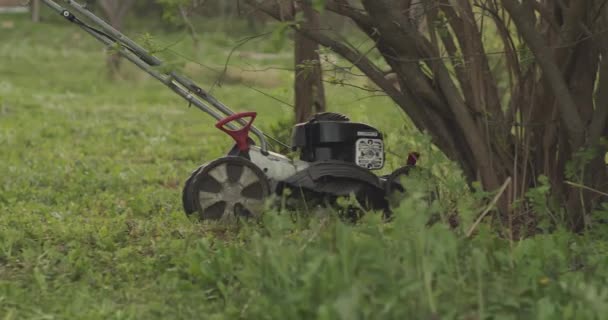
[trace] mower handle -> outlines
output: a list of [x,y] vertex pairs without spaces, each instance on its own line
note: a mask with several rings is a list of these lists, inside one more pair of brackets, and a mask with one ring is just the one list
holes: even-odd
[[[246,153],[249,149],[249,132],[255,119],[257,116],[257,112],[242,112],[240,113],[236,113],[229,116],[220,120],[215,124],[216,128],[217,128],[226,133],[234,139],[236,143],[239,150]],[[230,122],[242,119],[244,118],[250,118],[248,122],[241,128],[237,129],[231,129],[226,126]]]

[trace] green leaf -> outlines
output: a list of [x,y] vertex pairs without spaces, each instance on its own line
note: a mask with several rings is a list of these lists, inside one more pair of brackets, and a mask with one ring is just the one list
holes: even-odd
[[320,13],[321,13],[324,11],[325,7],[325,0],[313,0],[312,2],[312,6],[314,10]]
[[286,41],[286,37],[285,35],[289,27],[293,25],[292,23],[288,22],[280,22],[277,27],[273,30],[271,37],[271,41],[273,45],[273,47],[276,51],[280,51],[283,47]]

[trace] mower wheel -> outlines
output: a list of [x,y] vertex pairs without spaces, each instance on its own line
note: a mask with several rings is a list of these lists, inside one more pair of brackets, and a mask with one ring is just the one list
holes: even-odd
[[270,192],[270,186],[267,178],[260,168],[247,159],[240,157],[228,156],[216,160],[202,167],[194,173],[186,187],[184,197],[184,206],[186,210],[194,208],[201,220],[218,220],[222,222],[232,223],[241,218],[257,218],[262,214],[264,203]]
[[183,208],[186,214],[189,215],[197,211],[195,204],[195,198],[193,195],[192,186],[192,182],[196,174],[206,166],[204,164],[198,168],[192,172],[192,173],[189,177],[185,182],[182,193],[182,202]]

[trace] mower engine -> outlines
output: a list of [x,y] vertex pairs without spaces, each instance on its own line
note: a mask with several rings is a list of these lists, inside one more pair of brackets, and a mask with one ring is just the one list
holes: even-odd
[[374,128],[365,124],[351,122],[346,116],[333,113],[322,113],[314,116],[309,122],[296,125],[294,129],[292,149],[300,151],[300,161],[313,162],[333,160],[348,162],[370,170],[381,169],[384,165],[384,147],[382,134]]

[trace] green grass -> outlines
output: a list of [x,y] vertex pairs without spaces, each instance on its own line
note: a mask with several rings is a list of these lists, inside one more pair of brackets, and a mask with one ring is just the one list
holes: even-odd
[[[436,173],[461,214],[461,227],[451,231],[442,223],[426,228],[429,215],[444,212],[439,205],[429,207],[415,194],[403,202],[394,222],[384,223],[372,213],[357,225],[343,224],[330,212],[311,218],[278,215],[271,210],[265,215],[264,226],[248,226],[236,233],[189,221],[181,211],[180,195],[182,182],[196,166],[222,155],[230,145],[230,139],[213,128],[213,120],[178,99],[170,91],[126,65],[121,80],[107,80],[101,47],[71,26],[60,24],[33,25],[18,17],[0,15],[0,20],[15,20],[15,29],[0,29],[0,319],[512,319],[605,319],[608,314],[608,229],[599,227],[584,235],[573,235],[561,230],[514,242],[498,237],[483,223],[473,239],[462,236],[482,207],[481,195],[467,193],[457,172],[428,145],[427,138],[403,127],[403,116],[387,98],[362,99],[368,94],[351,88],[327,87],[331,109],[348,113],[354,120],[369,122],[387,133],[389,148],[402,155],[415,148],[427,155],[423,163]],[[213,90],[218,98],[238,110],[258,110],[260,127],[268,128],[291,116],[289,107],[235,82]],[[201,52],[196,56],[185,39],[173,49],[220,69],[235,38],[215,33],[203,35]],[[281,86],[261,89],[280,99],[291,101],[291,74],[285,71]],[[258,67],[289,66],[289,58],[256,62]],[[194,76],[208,87],[216,76],[202,72]],[[240,50],[267,50],[262,40],[247,45]],[[168,43],[182,35],[159,35],[159,40]],[[394,156],[386,170],[396,167],[403,159]],[[243,67],[248,63],[245,58],[233,60],[232,66]],[[596,216],[608,216],[608,209]]]

